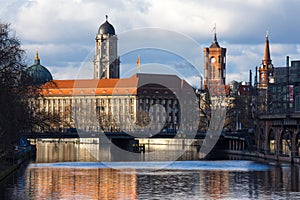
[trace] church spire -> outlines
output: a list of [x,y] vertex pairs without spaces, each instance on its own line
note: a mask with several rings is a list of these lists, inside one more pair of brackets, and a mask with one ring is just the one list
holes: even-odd
[[271,58],[270,53],[269,40],[269,36],[268,32],[266,33],[265,46],[264,55],[261,66],[259,69],[259,88],[267,88],[269,83],[272,83],[274,79],[273,78],[273,67]]
[[265,48],[264,52],[264,56],[262,62],[263,65],[268,66],[270,64],[271,64],[270,50],[269,46],[268,31],[266,34]]

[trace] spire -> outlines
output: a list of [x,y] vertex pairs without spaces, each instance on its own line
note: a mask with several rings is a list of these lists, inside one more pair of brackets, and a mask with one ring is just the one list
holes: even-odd
[[268,32],[267,30],[266,36],[265,47],[264,56],[262,62],[262,64],[268,66],[270,64],[271,64],[270,50],[269,45]]
[[212,43],[210,47],[211,48],[220,48],[220,47],[217,40],[216,25],[217,24],[215,24],[212,30],[212,31],[214,34],[213,42]]
[[36,55],[35,60],[39,60],[38,51],[36,51]]
[[34,64],[37,65],[35,64],[40,64],[40,59],[39,58],[38,51],[36,51],[36,54]]
[[106,19],[107,22],[108,20],[108,15],[105,15]]

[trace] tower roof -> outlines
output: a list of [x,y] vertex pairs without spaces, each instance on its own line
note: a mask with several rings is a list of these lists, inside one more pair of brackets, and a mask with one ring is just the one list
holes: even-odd
[[98,34],[104,34],[115,35],[115,30],[113,26],[108,22],[108,17],[106,14],[106,21],[99,27]]
[[267,31],[266,36],[265,47],[263,60],[263,64],[267,64],[266,65],[271,63],[270,51],[269,44],[268,33]]
[[40,60],[38,54],[38,52],[36,52],[36,55],[35,60],[33,65],[28,68],[27,67],[26,73],[30,78],[31,76],[34,85],[41,85],[49,81],[53,80],[53,78],[50,72],[45,67],[40,64]]
[[220,48],[220,45],[218,44],[216,31],[214,33],[214,38],[212,44],[211,43],[210,48]]

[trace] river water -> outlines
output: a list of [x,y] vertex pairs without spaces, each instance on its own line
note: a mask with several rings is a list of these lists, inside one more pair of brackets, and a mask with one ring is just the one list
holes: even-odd
[[280,164],[269,162],[257,162],[245,159],[233,160],[197,160],[192,155],[178,161],[164,161],[160,159],[149,161],[115,162],[107,161],[99,162],[90,152],[98,148],[96,144],[53,143],[45,142],[37,145],[38,150],[36,159],[18,171],[0,184],[0,199],[99,199],[212,199],[300,199],[300,184],[299,166],[294,166],[287,164]]

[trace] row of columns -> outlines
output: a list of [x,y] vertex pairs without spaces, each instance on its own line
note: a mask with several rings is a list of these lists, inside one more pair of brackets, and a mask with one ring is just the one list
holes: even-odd
[[234,139],[229,139],[229,150],[238,151],[244,151],[245,149],[245,142],[244,140]]

